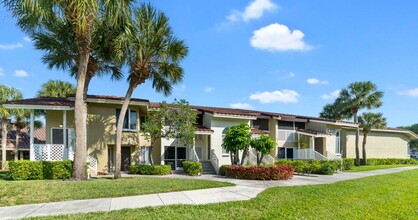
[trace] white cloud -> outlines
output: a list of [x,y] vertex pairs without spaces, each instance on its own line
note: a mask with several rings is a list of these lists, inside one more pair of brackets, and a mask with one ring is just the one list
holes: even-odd
[[337,98],[339,95],[341,90],[336,90],[328,94],[325,94],[321,95],[321,98],[325,100],[328,100]]
[[312,85],[321,84],[325,85],[329,83],[328,81],[324,80],[319,80],[315,78],[309,78],[308,80],[307,78],[307,83]]
[[203,90],[207,93],[212,93],[214,90],[214,88],[212,87],[207,87]]
[[232,103],[234,104],[230,104],[231,109],[232,108],[241,109],[246,109],[251,110],[255,108],[250,104],[246,103]]
[[186,90],[186,85],[182,84],[184,85],[181,85],[180,87],[176,87],[172,88],[174,89],[174,91],[178,92],[182,92]]
[[32,40],[28,37],[26,36],[22,39],[26,42],[31,42]]
[[397,92],[398,95],[401,95],[413,97],[418,97],[418,88],[413,88],[415,89],[411,89],[403,91]]
[[258,92],[251,94],[249,98],[252,100],[257,100],[261,103],[272,103],[276,102],[289,103],[297,103],[300,96],[296,91],[285,89],[281,90],[278,90],[270,92],[266,91],[267,92]]
[[278,6],[270,0],[253,0],[250,4],[246,6],[245,11],[241,12],[237,10],[233,10],[231,14],[226,17],[228,21],[233,22],[240,20],[247,22],[251,20],[258,19],[262,17],[266,11],[272,12],[273,11],[278,8]]
[[20,43],[17,43],[13,44],[0,44],[0,49],[6,50],[10,50],[23,47],[24,46]]
[[292,72],[290,72],[289,74],[289,78],[290,76],[291,78],[296,76],[296,74]]
[[252,47],[263,50],[266,50],[270,52],[280,52],[293,50],[300,51],[308,50],[312,48],[310,45],[306,44],[303,40],[304,36],[303,32],[299,30],[295,30],[291,31],[287,26],[282,24],[275,23],[267,26],[254,31],[252,37],[250,41]]
[[18,77],[27,77],[28,75],[28,73],[24,70],[15,70],[15,76]]
[[0,69],[0,76],[4,76],[5,74],[3,69],[1,67]]

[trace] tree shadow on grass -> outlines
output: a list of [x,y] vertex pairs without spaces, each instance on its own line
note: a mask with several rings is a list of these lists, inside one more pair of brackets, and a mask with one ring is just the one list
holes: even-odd
[[11,180],[10,173],[9,171],[0,171],[0,181],[9,180]]

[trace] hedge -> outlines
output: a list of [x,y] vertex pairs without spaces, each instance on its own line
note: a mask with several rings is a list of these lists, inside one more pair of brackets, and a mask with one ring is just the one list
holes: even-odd
[[13,180],[32,180],[53,179],[67,179],[71,177],[72,171],[72,161],[66,160],[68,161],[35,161],[22,160],[18,161],[10,161],[9,164],[10,175]]
[[[370,158],[368,159],[367,160],[367,165],[386,165],[405,164],[418,164],[418,161],[414,159],[410,158],[409,159],[391,158]],[[361,164],[364,164],[363,161],[364,160],[361,160]]]
[[129,166],[129,173],[132,174],[151,175],[166,175],[170,174],[171,170],[171,166],[169,165],[133,165]]
[[187,161],[183,161],[182,164],[183,164],[183,168],[184,172],[192,176],[200,175],[201,174],[203,170],[202,165],[200,162]]
[[321,174],[330,175],[334,174],[337,170],[341,169],[341,161],[339,160],[320,161],[318,160],[296,160],[292,161],[288,160],[280,160],[276,161],[276,163],[277,164],[289,165],[295,168],[296,172],[300,174]]
[[226,171],[225,170],[226,166],[230,166],[228,165],[223,165],[219,168],[218,175],[223,176],[227,175],[226,174]]
[[239,179],[260,180],[283,180],[292,179],[294,172],[294,168],[291,166],[278,164],[280,165],[268,166],[248,166],[250,167],[232,165],[230,166],[225,166],[225,172],[227,177]]

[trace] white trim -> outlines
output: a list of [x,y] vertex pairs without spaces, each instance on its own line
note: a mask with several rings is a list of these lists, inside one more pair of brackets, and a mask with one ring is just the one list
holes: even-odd
[[4,107],[8,109],[22,109],[39,110],[74,110],[74,107],[66,106],[61,106],[43,105],[30,105],[12,104],[3,104],[3,108]]
[[296,132],[299,134],[301,134],[306,136],[317,137],[329,137],[332,135],[327,135],[319,134],[317,135],[309,133],[298,131]]
[[[87,102],[94,103],[114,104],[123,104],[124,100],[115,100],[105,99],[91,98],[87,98]],[[149,102],[137,101],[130,101],[129,105],[144,106],[148,106],[149,104]]]
[[307,122],[316,122],[318,123],[329,124],[342,126],[353,127],[358,127],[358,124],[353,124],[341,122],[333,122],[327,121],[313,120],[311,119]]
[[239,119],[251,120],[255,120],[258,118],[255,116],[248,116],[238,115],[222,114],[215,113],[215,114],[211,116],[218,118],[222,118]]
[[29,145],[30,149],[30,159],[31,161],[35,160],[34,150],[33,145],[34,147],[34,112],[33,108],[30,112],[30,147]]
[[213,131],[196,131],[195,134],[202,135],[210,135],[214,133]]

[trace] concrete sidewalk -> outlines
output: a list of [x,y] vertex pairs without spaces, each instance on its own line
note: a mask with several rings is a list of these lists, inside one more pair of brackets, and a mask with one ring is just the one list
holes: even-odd
[[186,191],[135,196],[112,198],[81,200],[46,203],[27,205],[0,207],[0,219],[15,219],[29,217],[68,214],[118,210],[128,208],[140,208],[150,206],[158,206],[178,204],[206,204],[223,202],[248,200],[255,197],[266,188],[278,186],[288,186],[307,185],[328,184],[340,181],[398,172],[407,170],[418,169],[418,166],[414,166],[363,172],[353,173],[343,172],[330,176],[325,176],[321,175],[315,176],[294,176],[293,180],[279,181],[266,181],[244,180],[233,179],[212,175],[196,177],[192,177],[181,175],[172,175],[168,178],[190,178],[230,182],[236,184],[236,186],[217,188]]

